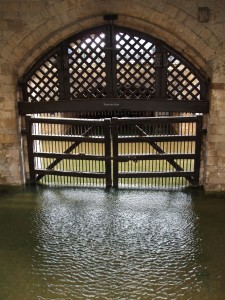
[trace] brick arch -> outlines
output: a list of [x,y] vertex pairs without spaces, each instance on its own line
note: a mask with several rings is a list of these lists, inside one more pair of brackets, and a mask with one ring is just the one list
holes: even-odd
[[119,15],[117,24],[139,30],[143,32],[159,38],[179,51],[189,60],[202,70],[207,71],[207,62],[213,54],[219,41],[213,34],[213,33],[202,24],[198,23],[196,19],[179,8],[167,3],[163,3],[160,1],[151,1],[149,3],[132,0],[118,1],[85,0],[73,2],[66,0],[45,7],[45,13],[40,17],[34,15],[34,25],[32,27],[27,23],[19,33],[14,34],[2,50],[2,56],[8,58],[10,53],[11,62],[15,65],[19,76],[42,54],[50,48],[72,34],[103,23],[103,15],[109,13],[114,13]]

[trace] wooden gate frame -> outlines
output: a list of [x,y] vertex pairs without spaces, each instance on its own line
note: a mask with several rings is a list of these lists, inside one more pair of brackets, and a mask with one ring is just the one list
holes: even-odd
[[[112,129],[113,151],[113,187],[118,188],[119,178],[152,178],[175,177],[183,177],[189,181],[192,186],[198,186],[199,184],[200,169],[202,134],[202,115],[186,117],[169,117],[147,118],[112,118]],[[138,125],[147,123],[154,124],[160,123],[161,124],[171,124],[174,123],[191,123],[195,122],[196,126],[196,134],[191,136],[174,135],[168,136],[148,136]],[[166,160],[177,171],[169,172],[144,172],[139,173],[121,172],[118,171],[118,163],[131,160],[135,161],[142,160],[149,160]],[[138,154],[132,155],[118,155],[118,147],[119,143],[125,143],[127,142],[147,142],[156,150],[157,154],[142,155]],[[195,141],[195,154],[168,154],[156,143],[162,141]],[[124,124],[134,125],[140,133],[140,137],[120,137],[118,131],[119,126]],[[194,171],[184,171],[182,167],[175,161],[177,159],[194,159]]]
[[[176,177],[184,177],[193,186],[199,186],[200,161],[201,153],[202,116],[182,117],[167,117],[129,118],[123,118],[101,119],[97,120],[89,119],[49,118],[41,118],[26,116],[27,129],[28,155],[30,175],[30,183],[36,183],[46,175],[50,175],[69,176],[87,178],[105,178],[105,183],[107,188],[113,187],[118,189],[119,183],[119,179],[124,178],[153,178]],[[146,160],[166,160],[176,170],[171,172],[119,172],[118,167],[118,163],[131,160],[135,161]],[[156,124],[193,123],[194,121],[196,125],[196,134],[191,136],[177,135],[149,135],[139,126],[145,124]],[[96,172],[79,172],[52,170],[62,159],[83,160],[100,160],[105,161],[105,172],[96,173]],[[89,129],[84,132],[81,136],[68,136],[45,134],[37,134],[32,128],[34,123],[60,124],[75,125],[88,125]],[[168,154],[156,143],[162,141],[195,141],[195,154],[184,153]],[[118,152],[118,144],[128,142],[136,143],[145,142],[150,144],[158,154],[148,154],[120,155]],[[62,153],[34,152],[34,140],[63,141],[70,141],[73,143]],[[87,155],[86,153],[74,154],[70,154],[74,149],[83,142],[87,142],[104,143],[105,147],[105,156],[93,155]],[[120,136],[118,130],[121,125],[133,125],[140,132],[140,136]],[[35,157],[50,158],[54,158],[54,160],[45,170],[36,168],[34,162]],[[194,171],[185,171],[175,160],[178,159],[194,159]],[[88,136],[93,125],[101,125],[104,129],[104,137],[98,137]],[[111,142],[113,151],[111,153]]]
[[[112,187],[111,174],[111,148],[110,125],[110,119],[99,120],[87,119],[52,118],[46,118],[26,116],[26,129],[28,149],[28,159],[30,175],[30,183],[36,183],[46,175],[52,175],[67,176],[91,178],[105,178],[107,187]],[[33,123],[61,124],[74,125],[88,125],[89,129],[85,131],[80,137],[73,136],[59,136],[47,134],[33,134]],[[84,172],[58,171],[53,169],[62,159],[69,159],[78,160],[82,159],[89,160],[101,160],[105,161],[105,172],[100,173],[92,172]],[[34,140],[61,141],[70,141],[73,143],[62,153],[39,153],[34,151]],[[76,154],[70,154],[74,149],[83,142],[88,142],[105,143],[105,156],[84,155],[84,153]],[[35,157],[50,158],[56,159],[44,170],[35,168],[34,159]],[[104,130],[104,137],[90,137],[89,134],[93,125],[101,125]]]

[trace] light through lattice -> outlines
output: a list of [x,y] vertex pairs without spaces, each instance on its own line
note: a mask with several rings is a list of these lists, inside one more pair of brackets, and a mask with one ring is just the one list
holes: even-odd
[[168,96],[171,99],[176,99],[180,100],[184,99],[189,100],[200,100],[200,83],[198,79],[188,67],[184,65],[185,64],[175,57],[175,56],[168,54],[167,82],[167,86]]
[[100,98],[105,96],[106,82],[105,57],[105,36],[104,32],[99,34],[92,34],[85,38],[79,39],[69,44],[68,52],[69,54],[69,63],[70,85],[70,93],[72,98],[87,98],[89,97]]
[[59,100],[59,81],[58,74],[57,55],[54,55],[46,60],[39,69],[36,70],[36,71],[30,78],[27,82],[28,103],[29,102],[35,102],[50,101],[54,100],[55,101]]
[[107,98],[116,99],[150,99],[167,99],[195,101],[203,100],[207,100],[207,82],[193,66],[167,45],[161,41],[138,32],[127,29],[114,26],[113,29],[108,26],[102,26],[69,38],[58,45],[35,65],[33,69],[29,71],[22,81],[25,102],[52,102],[60,100],[93,99]]
[[155,77],[154,60],[155,46],[148,41],[142,38],[125,33],[119,32],[116,36],[117,60],[117,67],[116,65],[117,73],[117,96],[120,98],[150,98],[153,94],[155,90]]

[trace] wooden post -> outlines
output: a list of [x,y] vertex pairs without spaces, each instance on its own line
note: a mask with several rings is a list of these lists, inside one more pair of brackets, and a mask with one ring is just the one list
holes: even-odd
[[198,186],[199,184],[200,166],[201,158],[201,153],[202,135],[202,116],[197,116],[196,119],[196,138],[195,145],[196,143],[195,154],[194,172],[194,177],[193,184],[194,186]]
[[35,175],[34,156],[33,153],[33,146],[32,129],[33,125],[32,118],[31,116],[26,116],[26,120],[27,136],[28,154],[29,171],[30,173],[30,181],[31,183],[35,183],[36,180]]
[[113,150],[113,186],[114,188],[118,188],[118,119],[119,118],[115,117],[113,118],[112,119],[112,132]]
[[104,120],[104,126],[105,144],[105,163],[106,181],[106,188],[108,188],[112,187],[112,178],[111,161],[111,141],[110,130],[111,120],[112,119],[108,118]]

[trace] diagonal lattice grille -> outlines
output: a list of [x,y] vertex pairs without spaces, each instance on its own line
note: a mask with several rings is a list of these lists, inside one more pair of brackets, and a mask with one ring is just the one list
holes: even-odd
[[167,90],[168,96],[170,99],[187,100],[200,100],[200,83],[198,79],[188,67],[176,57],[168,53],[167,81]]
[[33,102],[54,101],[58,101],[59,99],[59,83],[57,61],[57,54],[56,54],[46,60],[33,74],[27,82],[27,86],[28,102]]
[[105,97],[106,93],[106,81],[105,58],[105,34],[103,33],[97,34],[93,33],[86,37],[75,41],[70,43],[68,50],[69,56],[70,89],[71,97],[74,98],[100,98]]
[[128,29],[107,24],[106,26],[97,27],[69,38],[63,41],[41,58],[27,74],[25,74],[21,81],[21,85],[23,89],[24,102],[50,102],[68,100],[101,98],[140,99],[167,99],[195,101],[203,100],[207,98],[207,83],[201,74],[185,59],[161,41],[148,36],[142,33]]
[[142,38],[122,32],[119,32],[116,36],[117,60],[117,80],[118,98],[148,98],[152,97],[155,91],[155,77],[154,60],[155,46],[150,42]]

